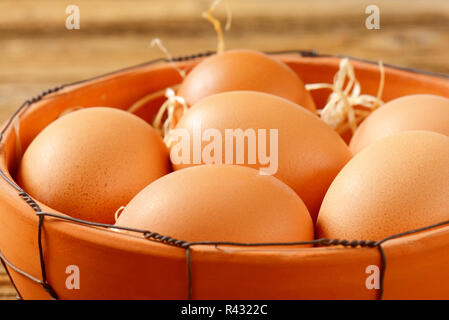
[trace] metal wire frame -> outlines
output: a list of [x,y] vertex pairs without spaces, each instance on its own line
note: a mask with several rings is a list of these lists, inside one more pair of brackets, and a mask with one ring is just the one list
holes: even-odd
[[[370,248],[376,248],[379,252],[381,261],[380,272],[380,286],[377,297],[381,301],[384,293],[384,282],[387,263],[386,254],[381,245],[390,240],[404,236],[428,230],[449,224],[449,220],[424,227],[389,236],[379,241],[332,239],[322,238],[309,241],[278,243],[243,243],[223,241],[207,241],[189,242],[147,230],[143,230],[87,221],[48,212],[43,212],[37,202],[4,173],[0,169],[0,176],[18,192],[18,196],[33,209],[38,217],[38,239],[37,239],[41,272],[41,279],[36,278],[13,264],[0,252],[0,260],[21,300],[22,297],[10,274],[8,267],[12,270],[40,285],[46,290],[51,299],[58,300],[58,295],[48,282],[42,240],[42,234],[46,216],[88,226],[119,229],[142,234],[145,239],[159,242],[166,245],[175,246],[186,250],[186,259],[188,283],[187,299],[192,299],[193,285],[191,258],[191,248],[195,246],[213,246],[217,247],[221,245],[246,247],[314,245],[321,246],[343,246],[349,248],[365,247]],[[30,106],[48,96],[65,88],[124,71],[161,62],[173,62],[185,61],[212,55],[214,51],[174,58],[172,60],[162,59],[153,60],[142,64],[89,79],[61,86],[47,90],[23,103],[7,122],[5,126],[0,133],[0,143],[2,142],[5,133],[17,117]],[[267,52],[271,54],[298,54],[304,57],[346,57],[355,60],[376,65],[376,62],[340,55],[336,56],[319,54],[314,51],[292,51]],[[398,67],[390,65],[385,66],[392,68],[417,73],[430,75],[449,79],[449,75],[421,71],[415,69]]]

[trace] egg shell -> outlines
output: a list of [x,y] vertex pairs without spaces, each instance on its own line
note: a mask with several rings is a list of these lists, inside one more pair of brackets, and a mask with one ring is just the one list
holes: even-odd
[[154,180],[171,171],[168,151],[160,136],[153,128],[140,118],[121,110],[103,107],[94,107],[66,114],[53,122],[37,135],[24,153],[17,176],[18,183],[33,197],[52,208],[76,218],[103,223],[114,223],[114,213],[121,206],[125,205],[143,188]]
[[449,219],[449,137],[437,133],[425,131],[407,131],[390,136],[372,144],[356,155],[342,170],[335,179],[324,198],[317,222],[317,236],[329,238],[369,240],[379,240],[392,235],[438,223]]
[[[278,130],[278,167],[275,176],[285,182],[297,192],[308,208],[314,220],[316,217],[326,190],[336,175],[351,157],[349,148],[335,131],[312,113],[285,99],[265,93],[250,91],[234,91],[213,95],[205,98],[190,108],[180,120],[176,128],[188,130],[190,138],[190,163],[174,163],[173,167],[177,170],[194,165],[193,155],[194,151],[194,128],[199,120],[201,124],[202,133],[209,129],[215,129],[221,131],[222,141],[222,163],[226,163],[225,129],[253,129],[257,132],[260,128],[267,130],[266,145],[266,150],[271,150],[268,145],[270,140],[269,133],[270,129]],[[257,169],[268,167],[260,162],[258,156],[255,164],[250,163],[248,157],[248,148],[245,147],[244,165]],[[232,163],[236,165],[236,143],[234,143],[233,155],[234,159]],[[201,141],[201,151],[208,145],[209,141]],[[206,162],[201,156],[201,164]]]
[[395,99],[385,104],[376,110],[364,120],[355,133],[350,143],[351,152],[355,154],[370,144],[385,137],[399,132],[411,130],[426,130],[440,133],[449,136],[449,99],[441,96],[424,94],[406,96]]
[[186,77],[179,88],[178,95],[184,98],[189,105],[193,105],[201,99],[210,95],[225,92],[239,90],[247,90],[258,91],[273,94],[285,98],[298,104],[313,112],[316,112],[315,104],[310,93],[306,90],[303,82],[294,71],[289,68],[286,64],[275,58],[258,51],[238,49],[226,51],[212,56],[199,63]]
[[118,219],[116,225],[152,231],[186,241],[225,241],[258,243],[265,242],[288,242],[313,240],[313,225],[307,209],[302,201],[291,188],[272,176],[261,176],[255,169],[230,165],[204,165],[174,172],[159,179],[148,186],[137,195],[126,207]]

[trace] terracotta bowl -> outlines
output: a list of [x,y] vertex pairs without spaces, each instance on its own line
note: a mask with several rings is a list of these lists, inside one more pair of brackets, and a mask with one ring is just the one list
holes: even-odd
[[[20,121],[20,140],[23,150],[42,129],[66,110],[79,106],[108,106],[125,109],[144,96],[180,82],[180,76],[167,61],[159,60],[93,79],[61,87],[41,95],[25,103],[3,127],[0,149],[0,253],[15,286],[23,299],[188,299],[378,299],[449,299],[449,223],[385,241],[369,247],[367,243],[354,247],[349,245],[321,246],[313,248],[232,246],[200,245],[189,246],[184,243],[150,234],[148,240],[138,233],[131,235],[116,232],[105,226],[94,226],[78,221],[69,221],[66,216],[28,197],[14,182],[17,163],[15,121]],[[447,76],[429,74],[387,66],[384,101],[408,94],[425,93],[436,94],[449,97],[449,80]],[[332,82],[341,57],[321,56],[311,53],[290,52],[274,54],[288,64],[306,83]],[[379,69],[376,63],[351,59],[364,92],[376,95],[379,80]],[[147,103],[135,113],[148,120],[152,118],[163,99],[157,98]],[[365,284],[370,281],[369,265],[379,267],[381,286],[370,289]],[[71,289],[66,283],[73,265],[79,269],[80,289]],[[176,60],[181,68],[193,67],[203,57],[193,56]],[[316,90],[313,94],[318,106],[323,106],[327,97],[327,90]],[[41,215],[40,211],[59,216]]]

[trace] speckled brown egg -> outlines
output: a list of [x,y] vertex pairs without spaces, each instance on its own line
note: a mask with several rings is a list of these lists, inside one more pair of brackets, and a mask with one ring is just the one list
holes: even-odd
[[342,170],[335,179],[327,192],[320,210],[317,223],[317,237],[368,240],[379,240],[392,235],[449,220],[449,137],[441,134],[427,131],[407,131],[390,136],[372,144],[356,155]]
[[[273,174],[293,188],[305,203],[314,220],[316,218],[323,197],[332,180],[351,157],[348,146],[333,129],[309,111],[292,102],[274,95],[252,91],[232,91],[209,96],[198,102],[185,113],[171,135],[176,142],[171,147],[171,158],[174,168],[177,170],[198,164],[215,163],[240,164],[261,170],[266,174]],[[212,150],[213,144],[218,144],[221,150]],[[239,139],[231,135],[236,134],[240,131]],[[182,147],[187,140],[188,149]],[[187,132],[186,137],[177,134]],[[182,153],[183,159],[175,157]],[[225,141],[227,136],[232,138],[227,140],[229,144]],[[250,135],[252,143],[248,143]],[[217,138],[212,134],[218,134]]]
[[235,49],[211,56],[200,63],[189,73],[182,83],[177,94],[184,98],[189,105],[193,105],[204,97],[219,93],[238,90],[247,90],[263,92],[279,96],[294,102],[313,112],[316,112],[315,104],[310,94],[305,88],[304,84],[297,74],[285,64],[276,58],[257,51],[244,49]]
[[441,96],[424,94],[406,96],[390,101],[382,106],[365,119],[355,133],[350,143],[350,148],[354,155],[368,145],[384,137],[400,132],[410,130],[424,130],[437,132],[449,136],[449,99]]
[[188,241],[225,241],[258,243],[263,242],[288,242],[313,240],[314,234],[312,221],[305,205],[292,189],[279,180],[271,176],[261,176],[257,170],[240,166],[226,165],[203,165],[174,172],[155,181],[140,192],[126,207],[118,219],[116,225],[150,231]]
[[125,205],[145,186],[170,171],[169,157],[167,149],[158,133],[148,124],[136,116],[118,109],[102,107],[94,107],[72,112],[57,119],[38,134],[24,153],[17,176],[18,183],[33,197],[52,208],[73,217],[96,222],[114,223],[114,213],[121,206]]

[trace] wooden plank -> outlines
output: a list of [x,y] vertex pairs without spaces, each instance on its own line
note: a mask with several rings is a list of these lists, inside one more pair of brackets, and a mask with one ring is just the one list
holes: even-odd
[[[285,24],[279,24],[280,20],[287,20],[295,24],[332,25],[337,21],[344,24],[353,23],[360,25],[360,19],[365,16],[365,8],[369,5],[376,5],[380,7],[383,21],[388,24],[434,24],[438,18],[442,24],[448,16],[449,4],[446,0],[432,0],[431,2],[423,0],[336,0],[265,0],[261,1],[247,0],[229,0],[236,25],[252,23],[257,20],[262,24],[270,23],[278,28],[285,28]],[[88,32],[97,32],[102,29],[107,29],[110,33],[112,25],[124,31],[123,25],[125,21],[127,26],[140,24],[139,31],[156,25],[160,29],[175,23],[189,24],[183,28],[202,28],[203,22],[199,14],[206,9],[212,1],[208,0],[183,1],[177,0],[124,0],[120,1],[102,0],[79,0],[75,2],[82,14],[82,22]],[[37,2],[33,0],[3,0],[0,4],[0,26],[6,30],[45,30],[49,31],[56,29],[62,32],[66,16],[65,9],[68,3],[55,0],[41,0]],[[217,17],[223,17],[225,12],[223,3],[217,10]]]
[[15,290],[12,285],[11,285],[8,277],[2,265],[0,263],[0,300],[15,300],[17,296],[17,294]]

